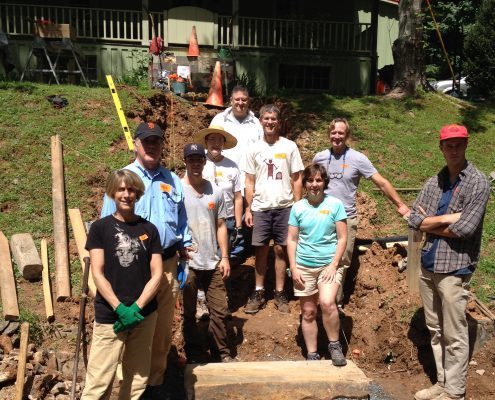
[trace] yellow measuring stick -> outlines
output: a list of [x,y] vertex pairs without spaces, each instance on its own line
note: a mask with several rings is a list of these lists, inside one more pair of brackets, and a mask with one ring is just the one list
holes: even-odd
[[119,98],[118,94],[111,75],[106,75],[107,82],[111,92],[112,96],[117,112],[124,134],[130,151],[135,148],[134,147],[131,134],[125,117],[123,111]]

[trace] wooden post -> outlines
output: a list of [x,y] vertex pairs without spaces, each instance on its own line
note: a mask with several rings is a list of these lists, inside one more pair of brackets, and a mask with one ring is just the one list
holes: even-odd
[[1,230],[0,233],[0,283],[3,313],[5,320],[18,320],[19,316],[19,309],[17,299],[16,287],[14,277],[10,253],[9,242]]
[[15,387],[15,400],[22,400],[23,398],[24,385],[26,365],[27,354],[27,350],[29,335],[29,323],[24,321],[21,325],[20,347],[18,360],[17,377]]
[[63,162],[62,145],[60,141],[59,135],[53,135],[51,139],[52,171],[52,186],[53,208],[53,231],[55,255],[55,263],[57,300],[63,300],[71,296],[70,289],[69,264],[67,232],[67,224],[65,210],[65,190],[64,183]]
[[48,259],[47,240],[43,238],[41,241],[41,256],[43,268],[42,270],[42,274],[43,290],[45,307],[47,319],[49,321],[53,320],[54,316],[53,307],[52,297],[50,284],[49,265]]
[[417,293],[419,292],[419,273],[421,261],[421,246],[423,234],[421,231],[417,230],[409,229],[408,240],[407,257],[407,261],[406,280],[410,291]]
[[[77,247],[83,274],[85,265],[84,258],[89,256],[89,252],[85,248],[87,237],[82,218],[81,214],[79,209],[69,209],[69,216],[71,223],[73,232]],[[96,287],[90,270],[88,280],[88,286],[91,297],[95,297],[96,291]]]

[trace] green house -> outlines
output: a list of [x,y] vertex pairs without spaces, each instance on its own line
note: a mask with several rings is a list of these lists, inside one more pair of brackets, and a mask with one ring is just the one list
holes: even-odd
[[[71,25],[75,45],[85,56],[81,61],[82,70],[89,80],[105,83],[105,75],[111,74],[115,79],[147,63],[149,59],[148,49],[153,33],[151,18],[157,35],[164,39],[165,49],[175,64],[190,65],[192,73],[206,79],[220,55],[229,75],[254,75],[262,90],[291,89],[309,91],[325,91],[337,94],[361,95],[373,92],[377,68],[393,63],[392,44],[398,33],[398,0],[329,0],[325,1],[281,0],[169,0],[71,1],[69,7],[66,1],[48,0],[46,5],[38,1],[12,1],[0,4],[0,30],[7,35],[9,53],[20,76],[33,46],[33,26],[36,21]],[[195,27],[200,53],[198,57],[187,57],[193,25]],[[169,68],[170,57],[162,61],[162,68]],[[43,53],[37,53],[38,57],[43,58]]]

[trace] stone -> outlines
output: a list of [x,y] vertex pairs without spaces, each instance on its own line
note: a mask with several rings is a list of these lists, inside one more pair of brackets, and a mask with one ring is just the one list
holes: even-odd
[[56,354],[57,361],[59,366],[63,364],[69,360],[73,357],[73,354],[69,352],[65,351],[58,351]]
[[371,380],[349,359],[346,367],[334,367],[329,359],[321,361],[290,361],[252,362],[197,364],[190,364],[186,366],[184,376],[187,399],[215,400],[222,398],[229,398],[239,400],[283,400],[287,399],[296,400],[308,399],[351,398],[368,398]]
[[55,384],[51,390],[50,393],[55,394],[60,394],[65,393],[67,389],[67,384],[66,386],[65,382],[60,382],[56,384]]
[[13,349],[13,345],[10,337],[6,335],[0,335],[0,348],[3,350],[4,354],[9,354]]
[[[61,372],[63,378],[70,380],[72,380],[73,374],[73,360],[71,360],[66,362],[62,365]],[[86,371],[84,366],[84,362],[80,359],[78,364],[78,368],[77,375],[82,378],[85,376]]]
[[2,332],[5,335],[12,336],[14,333],[18,331],[20,325],[19,322],[13,321],[9,321],[9,322]]
[[484,369],[480,369],[475,371],[478,375],[483,376],[485,374],[485,370]]
[[16,234],[11,237],[10,244],[13,257],[22,276],[28,280],[37,280],[41,278],[42,268],[41,259],[33,239],[31,235],[27,233],[19,233],[21,234]]
[[15,380],[17,374],[16,367],[11,366],[9,367],[1,370],[0,373],[0,384],[1,384]]
[[56,355],[54,352],[49,352],[48,357],[47,363],[46,364],[47,368],[53,370],[57,371],[58,369],[58,363]]
[[33,355],[33,361],[34,363],[38,363],[42,365],[45,365],[47,360],[47,353],[43,351],[36,351]]

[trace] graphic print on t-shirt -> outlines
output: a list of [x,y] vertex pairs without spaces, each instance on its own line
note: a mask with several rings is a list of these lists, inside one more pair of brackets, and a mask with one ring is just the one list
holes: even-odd
[[115,226],[117,233],[115,234],[116,244],[116,255],[118,259],[121,266],[125,268],[131,266],[134,260],[138,258],[138,252],[140,247],[140,243],[137,238],[133,238],[126,234],[119,226]]
[[277,172],[274,177],[274,171],[280,168],[275,164],[274,164],[272,159],[264,159],[264,163],[266,164],[268,168],[266,169],[268,170],[267,175],[267,179],[274,179],[281,180],[282,178],[282,172]]

